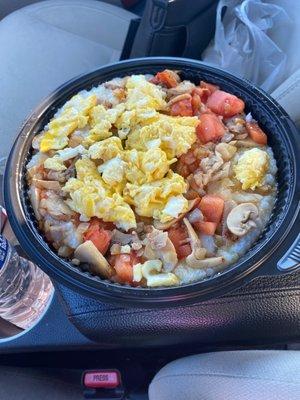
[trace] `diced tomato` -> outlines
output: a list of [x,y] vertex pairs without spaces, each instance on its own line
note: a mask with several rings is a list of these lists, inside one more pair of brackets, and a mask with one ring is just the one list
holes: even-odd
[[124,283],[131,283],[133,280],[133,265],[132,263],[130,254],[120,254],[115,256],[115,262],[114,267],[116,271],[116,273],[120,281]]
[[214,235],[215,232],[218,224],[216,222],[204,221],[197,221],[192,224],[195,228],[197,230],[202,233],[206,235]]
[[101,219],[96,217],[92,217],[90,221],[90,226],[98,226],[106,230],[111,230],[115,229],[115,227],[114,223],[110,222],[106,222]]
[[141,261],[139,257],[137,257],[135,253],[131,252],[130,254],[120,254],[115,256],[114,261],[114,268],[115,268],[118,280],[123,283],[132,283],[133,279],[133,266]]
[[206,89],[210,92],[208,93],[211,94],[218,90],[219,90],[219,86],[203,81],[200,82],[200,87],[204,89]]
[[177,81],[175,73],[174,73],[171,71],[165,70],[161,72],[158,72],[152,80],[149,81],[156,84],[161,84],[167,87],[168,88],[172,88],[177,86],[179,82]]
[[186,243],[186,238],[187,240],[188,236],[186,229],[182,226],[180,227],[172,227],[168,232],[169,239],[171,240],[175,248],[178,258],[181,259],[185,257],[191,253],[191,248],[190,244]]
[[209,96],[206,103],[207,107],[217,114],[221,115],[225,117],[231,117],[244,111],[245,105],[243,101],[234,95],[228,93],[220,90],[216,90]]
[[199,208],[207,221],[212,222],[219,223],[221,220],[224,208],[224,201],[221,197],[214,195],[205,195],[201,200],[199,206]]
[[110,244],[111,238],[111,234],[110,230],[104,229],[103,227],[106,223],[97,218],[92,218],[88,229],[84,234],[84,241],[91,240],[93,243],[102,254],[106,253]]
[[200,98],[202,103],[206,103],[207,100],[210,95],[214,92],[219,89],[219,87],[215,85],[202,81],[200,82],[200,86],[197,87],[193,90],[192,95],[198,95]]
[[267,143],[267,136],[263,131],[258,125],[257,123],[253,122],[249,123],[246,123],[246,128],[249,135],[252,140],[257,143],[262,145],[266,145]]
[[208,90],[200,87],[197,87],[193,89],[192,94],[193,98],[195,96],[199,96],[201,103],[205,103],[210,94]]
[[99,229],[91,228],[93,229],[88,229],[88,230],[84,235],[84,241],[90,240],[104,256],[105,252],[106,253],[110,244],[111,239],[111,235],[110,231],[105,230],[101,228]]
[[223,136],[225,132],[225,127],[218,117],[216,115],[209,113],[203,113],[199,118],[199,124],[196,129],[196,132],[198,137],[202,143],[207,143],[211,141],[216,141],[223,137]]
[[190,255],[192,251],[191,250],[191,246],[189,244],[186,244],[179,246],[177,250],[177,255],[179,260],[185,258],[189,255]]
[[188,99],[185,99],[178,101],[171,106],[170,114],[173,116],[193,116],[192,98]]
[[168,230],[168,234],[169,238],[172,242],[175,248],[177,248],[184,243],[181,242],[184,242],[186,240],[188,236],[185,228],[181,226],[182,227],[172,227]]

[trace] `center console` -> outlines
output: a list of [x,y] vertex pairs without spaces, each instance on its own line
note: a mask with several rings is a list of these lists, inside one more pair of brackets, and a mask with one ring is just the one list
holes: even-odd
[[0,353],[43,351],[136,348],[186,345],[191,344],[213,347],[292,343],[299,341],[300,337],[300,271],[280,276],[258,278],[238,290],[217,299],[189,306],[163,309],[137,309],[107,304],[82,296],[59,284],[55,284],[56,289],[48,307],[41,319],[29,331],[22,331],[0,320]]

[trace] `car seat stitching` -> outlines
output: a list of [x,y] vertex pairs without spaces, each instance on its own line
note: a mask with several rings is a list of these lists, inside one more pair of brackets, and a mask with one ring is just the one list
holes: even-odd
[[[47,5],[43,5],[43,7],[39,7],[38,10],[43,10],[51,8],[60,7],[64,7],[69,8],[69,5],[67,4],[51,4]],[[79,4],[77,5],[81,8],[89,9],[95,11],[99,11],[99,9],[98,7],[94,7],[81,4]],[[114,13],[107,10],[101,9],[104,13],[110,15],[115,16],[115,14]],[[30,11],[26,10],[23,10],[26,14],[37,18],[36,16],[31,14]],[[118,15],[118,19],[119,18],[125,21],[129,21],[126,18]],[[77,3],[72,4],[73,5]]]

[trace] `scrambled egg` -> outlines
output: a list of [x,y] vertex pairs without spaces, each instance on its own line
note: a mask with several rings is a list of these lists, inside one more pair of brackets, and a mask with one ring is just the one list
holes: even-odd
[[52,157],[46,159],[44,163],[44,167],[55,171],[63,171],[67,169],[68,168],[64,165],[64,161],[66,161],[86,152],[85,148],[83,146],[79,145],[79,146],[72,148],[66,148],[62,150],[60,150]]
[[126,81],[127,96],[124,103],[125,111],[119,115],[114,124],[118,130],[118,134],[121,139],[125,139],[132,129],[152,123],[158,119],[160,115],[158,110],[162,110],[166,107],[166,103],[164,99],[166,95],[164,91],[159,87],[148,82],[143,75],[133,75]]
[[166,94],[160,87],[153,84],[147,81],[144,75],[133,75],[128,78],[126,85],[127,93],[126,106],[127,110],[138,109],[150,109],[159,110],[164,109],[166,105],[165,98]]
[[88,151],[89,155],[92,159],[100,159],[104,161],[110,160],[120,154],[123,150],[121,139],[115,136],[111,137],[96,143],[91,146]]
[[127,164],[118,156],[107,161],[98,167],[98,171],[102,174],[102,178],[106,184],[115,187],[116,190],[124,180],[125,175],[125,171]]
[[115,107],[110,109],[106,109],[103,105],[100,104],[91,109],[89,113],[90,118],[89,121],[91,129],[88,135],[83,142],[83,145],[87,146],[87,147],[101,140],[108,138],[112,136],[112,132],[110,130],[113,124],[115,124],[117,119],[121,116],[125,108],[124,104],[120,104]]
[[[41,140],[40,150],[45,153],[51,150],[59,150],[46,159],[44,163],[45,168],[61,171],[66,169],[64,161],[78,156],[82,157],[75,162],[76,178],[70,178],[63,189],[69,197],[66,201],[71,209],[81,214],[81,220],[88,220],[94,215],[104,220],[113,222],[120,228],[126,230],[136,227],[135,213],[141,216],[154,218],[163,222],[169,221],[188,209],[188,202],[183,195],[188,188],[183,177],[173,172],[170,167],[178,157],[188,151],[196,139],[195,129],[198,122],[197,117],[171,117],[158,112],[166,108],[165,92],[162,88],[147,81],[143,75],[133,75],[127,79],[125,89],[126,95],[123,102],[110,108],[98,103],[95,95],[88,96],[78,95],[73,97],[56,115],[49,125]],[[77,147],[68,147],[69,135],[75,131],[83,128],[88,132]]]
[[121,195],[110,190],[100,175],[94,162],[88,159],[82,159],[77,161],[75,165],[77,174],[77,178],[72,178],[68,180],[63,190],[69,194],[71,198],[66,201],[70,208],[81,214],[82,218],[87,220],[93,216],[97,216],[107,222],[108,221],[114,222],[116,226],[126,231],[137,226],[134,213],[130,206],[126,203]]
[[[167,176],[162,179],[140,185],[136,184],[127,183],[124,189],[124,197],[127,202],[135,207],[135,211],[138,215],[146,217],[152,217],[159,220],[164,223],[174,218],[174,214],[178,217],[178,214],[186,211],[188,207],[188,201],[181,195],[187,191],[187,185],[183,177],[169,170]],[[170,204],[170,199],[173,198],[171,205]],[[174,213],[174,207],[176,210]]]
[[52,149],[57,150],[62,149],[68,145],[68,136],[77,129],[82,129],[87,125],[89,117],[88,116],[89,111],[96,105],[97,99],[95,94],[85,98],[78,94],[65,104],[60,113],[53,119],[52,119],[48,125],[48,129],[44,134],[41,140],[40,147],[40,152],[46,152]]
[[253,148],[253,149],[245,151],[238,160],[237,164],[233,167],[236,178],[242,183],[242,189],[245,190],[250,189],[254,190],[257,186],[261,186],[264,178],[266,174],[269,167],[269,158],[268,154],[264,151],[257,148]]
[[130,133],[127,140],[126,146],[129,150],[134,148],[139,150],[146,151],[149,149],[157,147],[161,148],[166,154],[169,159],[179,156],[187,152],[196,140],[196,136],[195,129],[198,124],[198,120],[197,117],[174,117],[160,114],[158,120],[141,128],[137,128]]
[[131,183],[140,185],[146,183],[153,182],[153,181],[162,179],[166,175],[169,170],[171,164],[176,162],[176,158],[168,160],[165,152],[164,152],[159,148],[154,148],[156,149],[145,151],[138,151],[134,149],[125,151],[123,155],[124,160],[126,160],[126,172],[125,172],[127,180]]

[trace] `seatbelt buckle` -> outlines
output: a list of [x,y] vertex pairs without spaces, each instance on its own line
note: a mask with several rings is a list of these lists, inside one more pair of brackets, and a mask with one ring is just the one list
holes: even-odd
[[122,384],[121,375],[119,371],[114,369],[101,369],[97,370],[88,370],[83,373],[82,378],[82,383],[84,390],[84,398],[87,399],[116,400],[120,400],[124,399],[125,391]]

